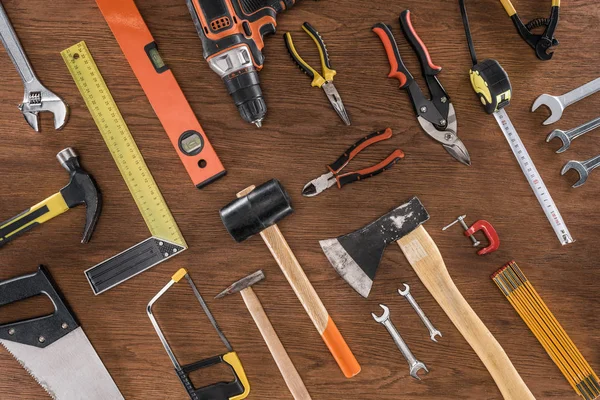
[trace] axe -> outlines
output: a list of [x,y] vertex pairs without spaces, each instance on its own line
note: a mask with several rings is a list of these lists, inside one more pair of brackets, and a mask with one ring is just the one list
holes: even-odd
[[352,287],[364,297],[368,297],[379,264],[387,244],[396,241],[422,282],[479,357],[493,378],[504,398],[508,400],[535,400],[503,349],[464,298],[450,277],[438,248],[423,226],[420,226],[429,219],[429,215],[418,198],[414,197],[408,202],[398,207],[359,230],[337,238],[320,241],[323,251],[334,268]]

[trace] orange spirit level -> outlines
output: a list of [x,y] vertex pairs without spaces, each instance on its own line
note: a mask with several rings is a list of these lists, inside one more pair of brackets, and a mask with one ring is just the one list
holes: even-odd
[[172,72],[161,58],[156,44],[133,0],[95,0],[114,35],[161,123],[196,187],[201,188],[225,175],[226,171],[192,110]]

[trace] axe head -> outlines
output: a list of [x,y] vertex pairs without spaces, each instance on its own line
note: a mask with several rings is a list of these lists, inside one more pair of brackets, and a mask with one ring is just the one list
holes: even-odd
[[390,243],[398,240],[411,232],[429,219],[429,215],[420,201],[417,197],[413,197],[410,201],[394,209],[373,222],[358,230],[334,239],[329,239],[320,241],[321,246],[330,263],[346,282],[365,298],[369,295],[379,264],[386,246]]

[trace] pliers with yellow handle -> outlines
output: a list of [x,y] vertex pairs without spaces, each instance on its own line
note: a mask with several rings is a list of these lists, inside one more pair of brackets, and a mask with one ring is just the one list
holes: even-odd
[[[512,20],[519,33],[522,37],[535,51],[537,58],[544,61],[552,59],[554,47],[559,45],[559,41],[554,38],[554,33],[558,24],[559,18],[560,0],[552,0],[552,4],[551,13],[549,18],[537,18],[525,24],[522,22],[510,0],[500,0],[505,10]],[[543,34],[534,34],[530,31],[540,27],[545,27]]]
[[336,70],[332,69],[326,46],[321,36],[308,22],[304,22],[302,26],[303,30],[309,35],[316,44],[318,48],[322,70],[322,74],[320,74],[303,59],[298,53],[293,43],[291,33],[288,32],[284,34],[284,38],[287,49],[290,55],[303,72],[305,72],[312,80],[311,86],[322,88],[334,109],[346,125],[351,125],[350,119],[339,94],[333,83],[333,79],[336,74]]

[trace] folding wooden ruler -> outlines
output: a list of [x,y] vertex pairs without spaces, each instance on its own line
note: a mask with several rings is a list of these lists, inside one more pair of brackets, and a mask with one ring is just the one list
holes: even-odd
[[60,52],[92,116],[152,235],[151,237],[85,271],[86,276],[95,294],[99,294],[176,255],[188,247],[125,122],[84,41]]

